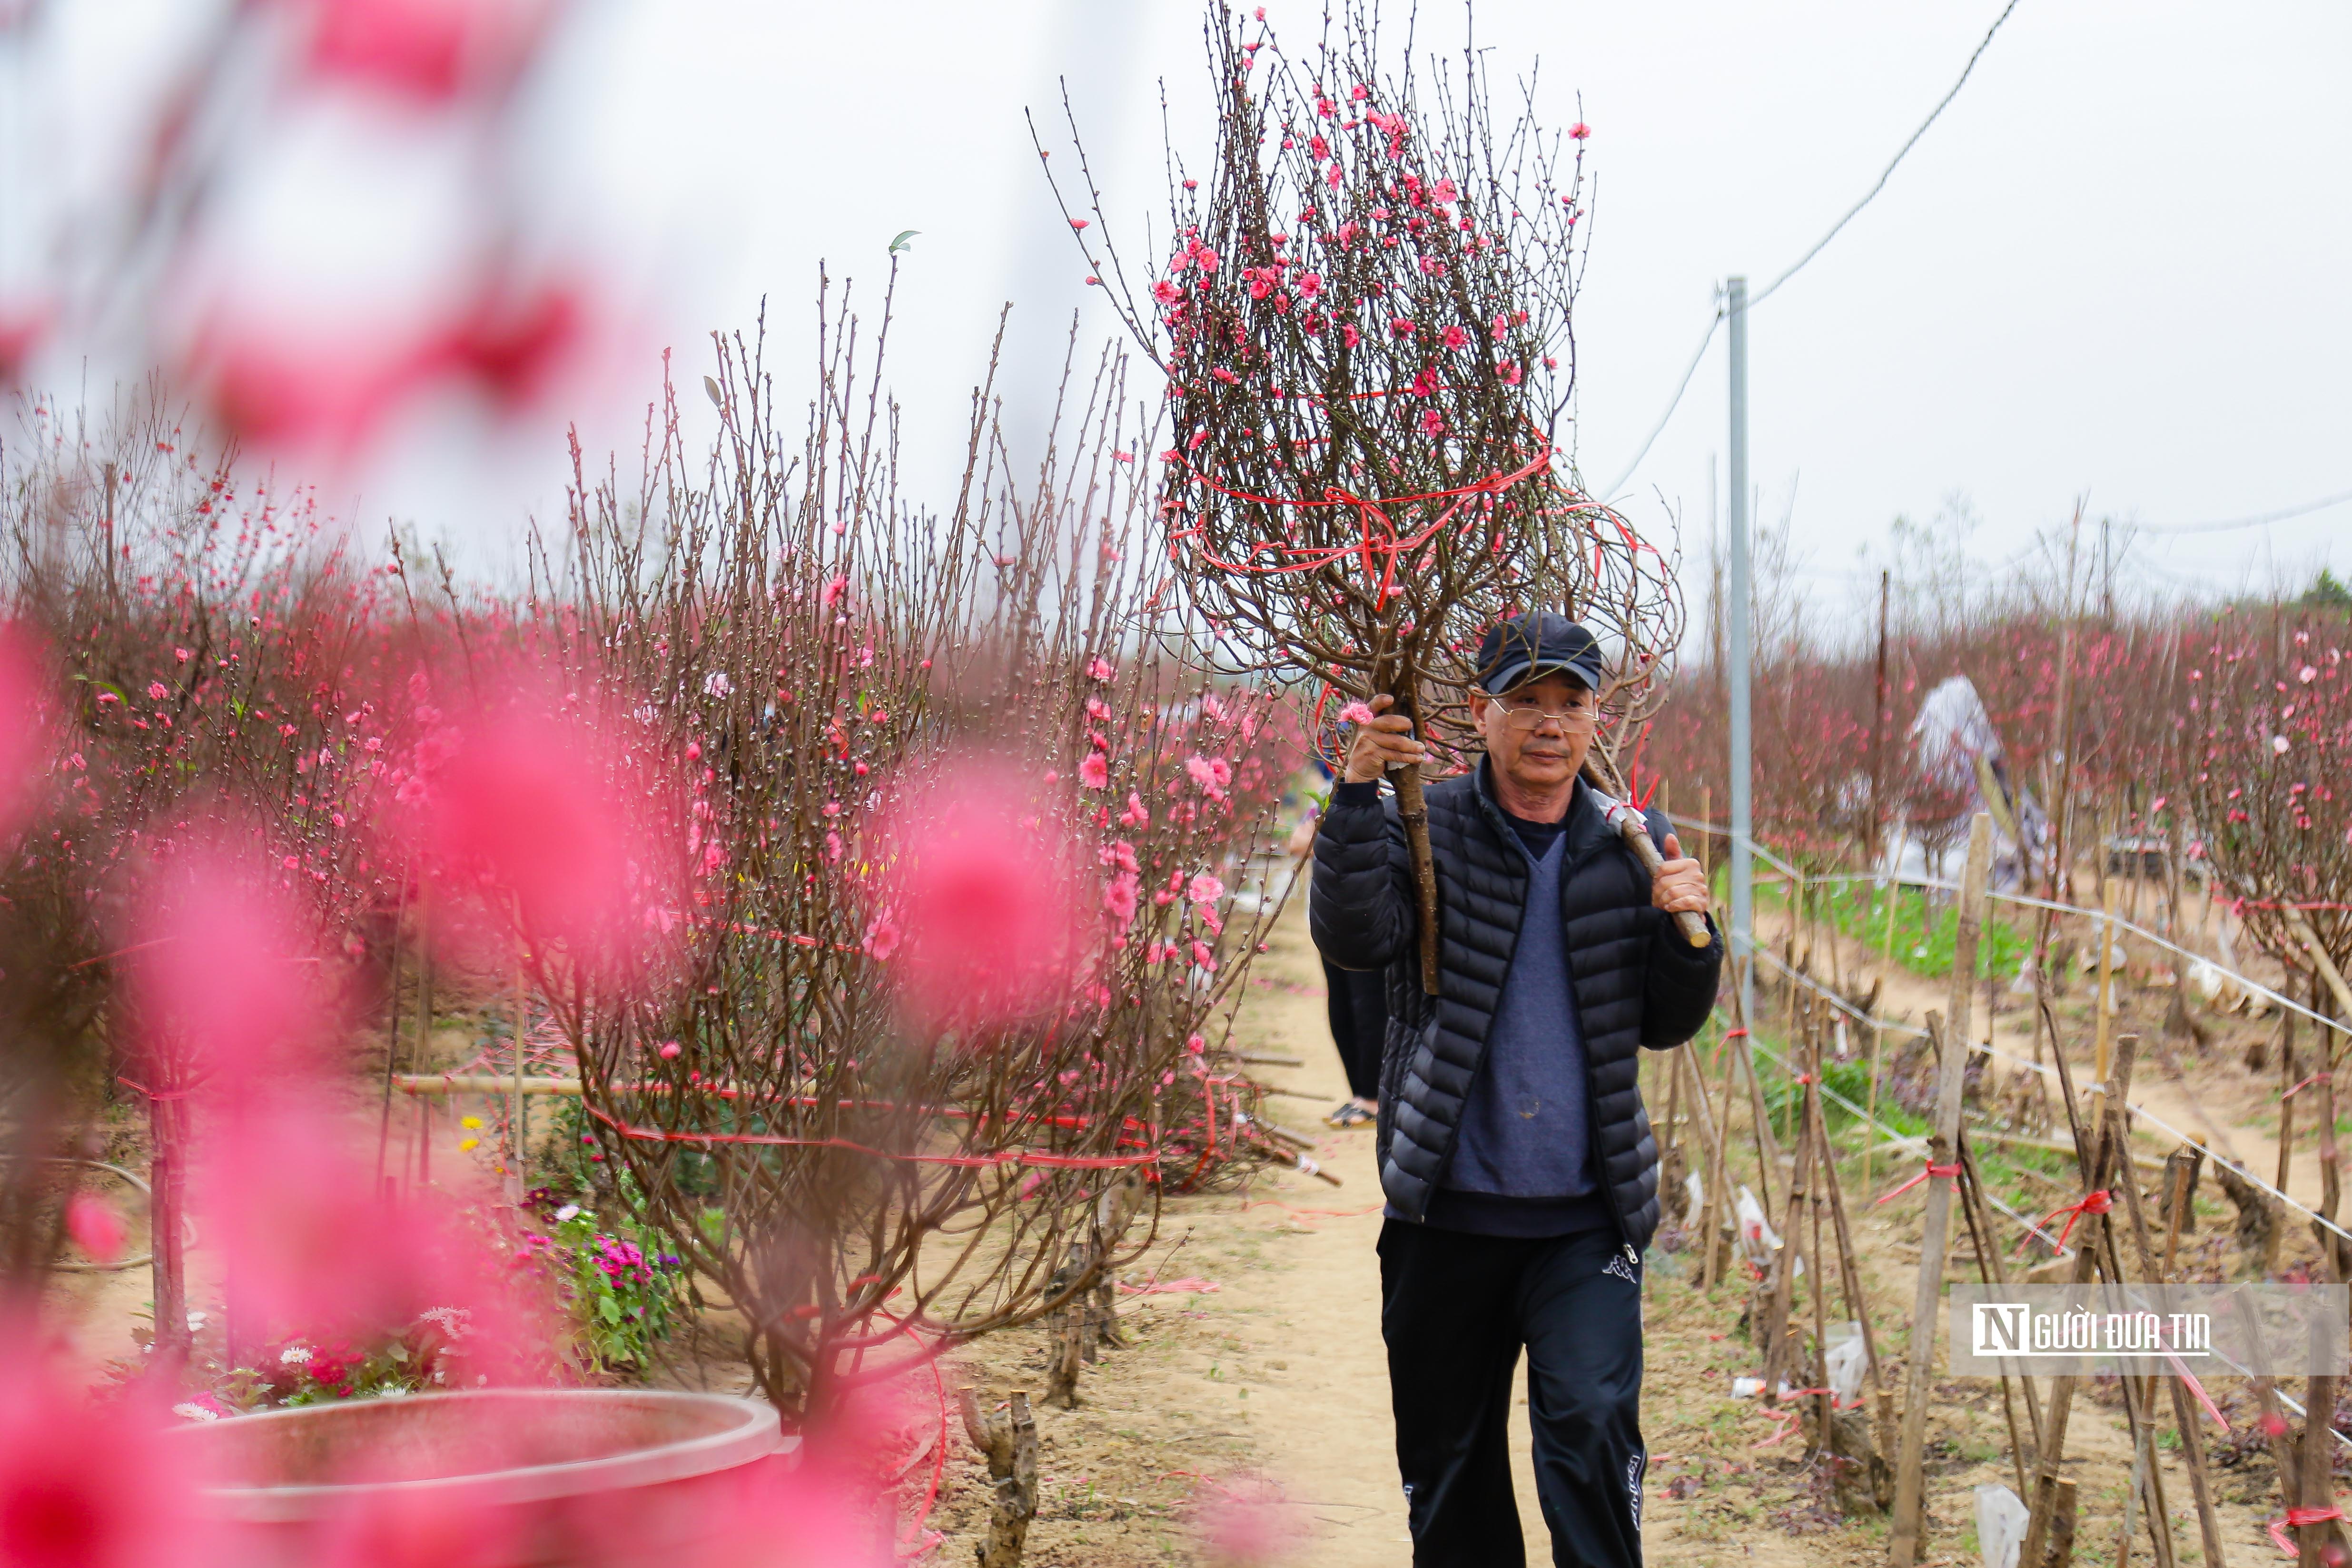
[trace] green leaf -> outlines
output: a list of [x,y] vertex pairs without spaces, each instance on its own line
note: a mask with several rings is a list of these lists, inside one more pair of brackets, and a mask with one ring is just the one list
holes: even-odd
[[608,1294],[598,1297],[598,1308],[601,1315],[610,1323],[617,1324],[623,1320],[623,1312],[616,1300]]
[[890,243],[887,253],[894,255],[903,251],[911,251],[911,246],[908,243],[921,231],[910,230],[900,232]]

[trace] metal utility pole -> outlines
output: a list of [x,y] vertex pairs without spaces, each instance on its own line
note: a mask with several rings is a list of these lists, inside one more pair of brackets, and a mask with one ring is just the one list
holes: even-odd
[[1729,516],[1729,601],[1724,615],[1728,638],[1731,955],[1751,958],[1740,970],[1743,1016],[1753,1018],[1752,826],[1750,685],[1752,617],[1749,551],[1749,508],[1747,413],[1747,279],[1739,275],[1727,280],[1729,379],[1728,485]]

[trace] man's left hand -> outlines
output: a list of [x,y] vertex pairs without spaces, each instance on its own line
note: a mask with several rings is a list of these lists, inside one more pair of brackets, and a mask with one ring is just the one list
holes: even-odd
[[1692,912],[1706,915],[1710,906],[1709,886],[1698,861],[1683,856],[1677,836],[1669,832],[1664,844],[1664,860],[1653,873],[1653,905],[1668,913]]

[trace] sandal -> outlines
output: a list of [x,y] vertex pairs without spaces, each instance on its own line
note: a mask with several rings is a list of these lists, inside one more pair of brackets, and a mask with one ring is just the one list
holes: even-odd
[[1370,1124],[1376,1121],[1375,1114],[1352,1100],[1342,1103],[1324,1118],[1327,1125],[1344,1130]]

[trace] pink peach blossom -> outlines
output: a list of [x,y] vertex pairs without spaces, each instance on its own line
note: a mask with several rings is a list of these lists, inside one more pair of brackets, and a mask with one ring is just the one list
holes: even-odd
[[893,902],[905,934],[899,963],[908,1005],[919,1027],[937,1030],[959,1021],[983,1028],[1060,1005],[1078,931],[1078,902],[1067,845],[1039,841],[1035,807],[1024,779],[1008,765],[971,758],[957,764],[938,783],[911,792],[884,825],[882,862],[897,868]]
[[64,1217],[67,1234],[86,1255],[98,1263],[110,1264],[122,1255],[128,1229],[117,1210],[93,1193],[79,1190],[68,1202]]
[[1096,789],[1108,789],[1109,783],[1109,772],[1106,757],[1100,751],[1090,751],[1078,766],[1077,771],[1080,783],[1087,788]]

